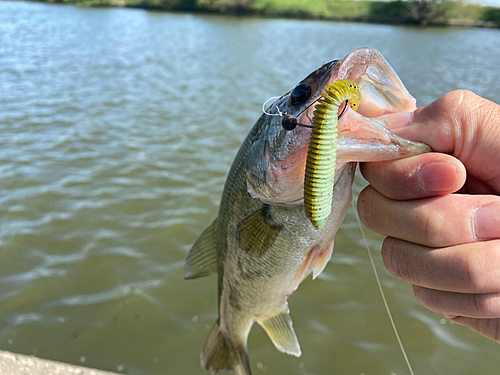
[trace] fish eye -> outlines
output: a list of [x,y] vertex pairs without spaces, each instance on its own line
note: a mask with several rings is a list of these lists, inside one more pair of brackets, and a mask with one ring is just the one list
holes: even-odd
[[294,106],[299,105],[304,103],[310,98],[312,91],[312,90],[309,84],[303,83],[301,83],[295,87],[292,91],[289,98],[288,105],[290,106]]

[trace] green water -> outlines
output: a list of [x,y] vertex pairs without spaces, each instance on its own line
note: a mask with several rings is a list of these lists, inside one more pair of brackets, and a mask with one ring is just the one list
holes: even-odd
[[[118,9],[91,9],[18,2],[0,2],[0,349],[129,374],[206,374],[199,366],[199,353],[208,329],[216,318],[216,277],[183,281],[183,261],[192,243],[216,215],[225,176],[239,146],[269,97],[284,93],[324,62],[341,57],[358,46],[369,46],[380,49],[421,105],[455,88],[467,88],[499,102],[500,30],[428,29],[372,25],[284,20],[215,17]],[[304,354],[297,359],[278,352],[258,326],[253,327],[249,341],[250,361],[255,374],[408,374],[382,303],[352,209],[337,236],[332,260],[318,280],[307,279],[289,299],[292,319]],[[498,374],[499,346],[424,309],[413,297],[410,286],[387,274],[378,254],[382,237],[369,233],[369,240],[402,339],[417,374]],[[364,182],[358,177],[354,189],[359,192]]]

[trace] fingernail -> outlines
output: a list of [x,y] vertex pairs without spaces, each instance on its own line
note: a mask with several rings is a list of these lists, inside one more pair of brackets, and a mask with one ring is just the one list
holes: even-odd
[[417,180],[421,188],[425,191],[432,193],[448,193],[459,189],[461,171],[451,162],[443,160],[430,162],[421,166],[417,172]]
[[500,203],[495,203],[489,205],[478,208],[474,213],[474,227],[475,235],[478,240],[484,240],[500,238]]

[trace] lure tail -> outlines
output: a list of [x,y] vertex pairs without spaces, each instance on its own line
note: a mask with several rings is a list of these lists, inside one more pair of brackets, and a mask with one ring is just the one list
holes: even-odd
[[201,353],[201,362],[203,367],[213,373],[219,373],[231,370],[237,375],[251,375],[251,372],[246,347],[237,347],[220,329],[219,321],[216,321],[208,336]]

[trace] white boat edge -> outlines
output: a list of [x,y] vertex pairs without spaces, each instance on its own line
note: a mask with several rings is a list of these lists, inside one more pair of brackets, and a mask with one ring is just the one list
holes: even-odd
[[36,357],[13,353],[5,351],[0,351],[0,374],[3,375],[118,375],[115,373],[94,369],[48,360],[37,358]]

